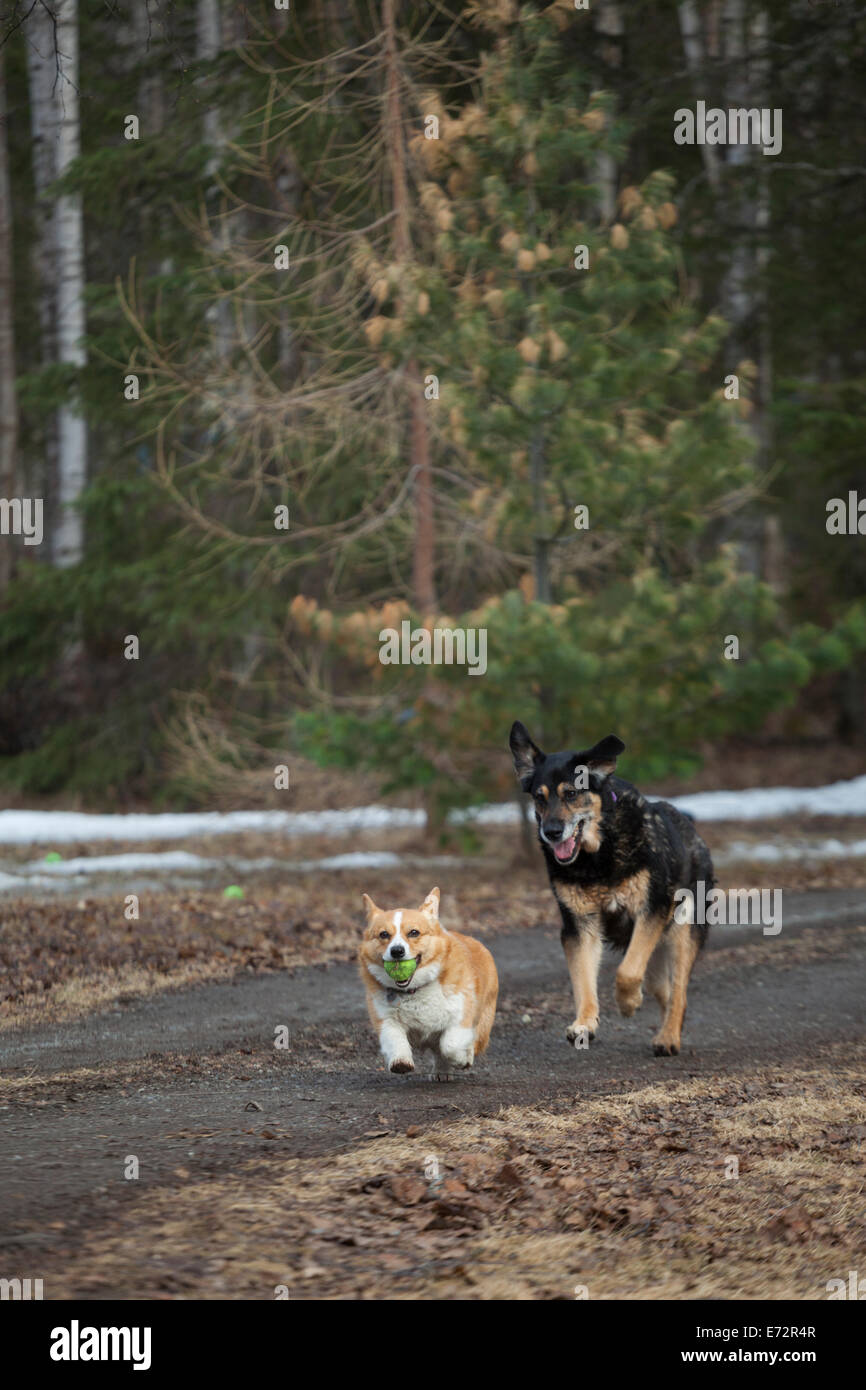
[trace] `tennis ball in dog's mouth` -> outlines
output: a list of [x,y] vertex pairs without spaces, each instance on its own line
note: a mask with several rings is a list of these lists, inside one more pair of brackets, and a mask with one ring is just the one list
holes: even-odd
[[406,959],[402,960],[391,960],[383,962],[385,971],[395,982],[404,983],[410,980],[416,969],[417,963],[416,959]]

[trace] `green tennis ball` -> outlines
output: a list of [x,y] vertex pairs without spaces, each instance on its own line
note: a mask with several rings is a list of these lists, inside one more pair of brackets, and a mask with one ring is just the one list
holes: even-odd
[[244,897],[244,892],[243,888],[237,885],[230,885],[224,889],[223,896],[229,898],[239,899]]
[[392,960],[383,962],[386,973],[396,982],[404,983],[410,979],[415,971],[418,962],[414,959],[406,959],[402,960]]
[[61,854],[55,851],[52,851],[45,855],[44,862],[51,863],[62,862],[62,858]]

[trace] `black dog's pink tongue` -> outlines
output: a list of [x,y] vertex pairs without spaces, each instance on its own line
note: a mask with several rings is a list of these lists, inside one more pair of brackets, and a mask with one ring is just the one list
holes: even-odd
[[558,860],[563,861],[570,859],[574,851],[575,843],[575,837],[573,836],[568,839],[559,843],[553,847],[555,856]]

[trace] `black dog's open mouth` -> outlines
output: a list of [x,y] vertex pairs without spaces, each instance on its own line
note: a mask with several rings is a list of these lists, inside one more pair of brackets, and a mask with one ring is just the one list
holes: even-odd
[[582,826],[574,835],[552,846],[554,855],[558,862],[567,863],[577,856],[579,852],[582,838]]

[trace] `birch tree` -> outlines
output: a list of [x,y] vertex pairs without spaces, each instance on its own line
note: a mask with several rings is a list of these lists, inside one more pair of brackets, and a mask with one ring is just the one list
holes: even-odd
[[[83,340],[86,328],[84,296],[85,280],[82,194],[63,192],[57,199],[57,339],[58,361],[80,369],[87,363]],[[54,561],[61,569],[80,562],[84,546],[83,519],[77,507],[87,481],[87,426],[79,408],[71,402],[60,406],[58,421],[58,462],[57,495],[60,508],[55,534]],[[77,0],[56,0],[57,79],[54,86],[57,174],[60,179],[80,152],[78,32]]]
[[[4,53],[0,48],[0,496],[9,499],[17,490],[17,473],[18,414],[15,380],[15,357],[13,311],[12,217],[10,193],[7,139],[7,109]],[[7,537],[0,540],[0,593],[5,589],[11,572],[12,548]]]
[[[219,0],[196,0],[196,58],[200,64],[213,64],[223,49],[222,13]],[[211,182],[206,194],[212,203],[218,203],[219,191],[215,178],[225,141],[222,117],[209,83],[205,82],[202,86],[205,104],[203,123],[204,140],[211,150],[206,172]],[[208,311],[208,319],[213,329],[215,354],[222,360],[229,356],[232,342],[231,321],[231,307],[227,299],[218,296]],[[223,257],[228,250],[230,239],[225,210],[217,209],[213,220],[214,232],[214,250],[218,257]]]
[[[56,361],[56,206],[50,190],[56,176],[53,91],[56,74],[54,19],[46,6],[37,3],[30,10],[25,27],[31,145],[31,163],[35,197],[33,217],[34,229],[31,262],[39,327],[42,366],[49,367]],[[49,525],[53,528],[55,512],[53,495],[57,469],[57,417],[52,413],[41,422],[41,458],[31,471],[34,488],[46,496]]]
[[[53,12],[42,3],[33,6],[27,20],[27,30],[34,179],[38,207],[36,244],[39,309],[44,364],[55,362],[79,370],[86,365],[85,334],[83,209],[80,192],[54,192],[54,182],[61,179],[80,152],[78,32],[77,0],[57,0]],[[56,455],[49,436],[46,463],[54,498],[52,560],[60,569],[76,564],[82,559],[84,539],[83,520],[77,507],[87,480],[87,438],[85,421],[76,403],[67,399],[56,413]]]

